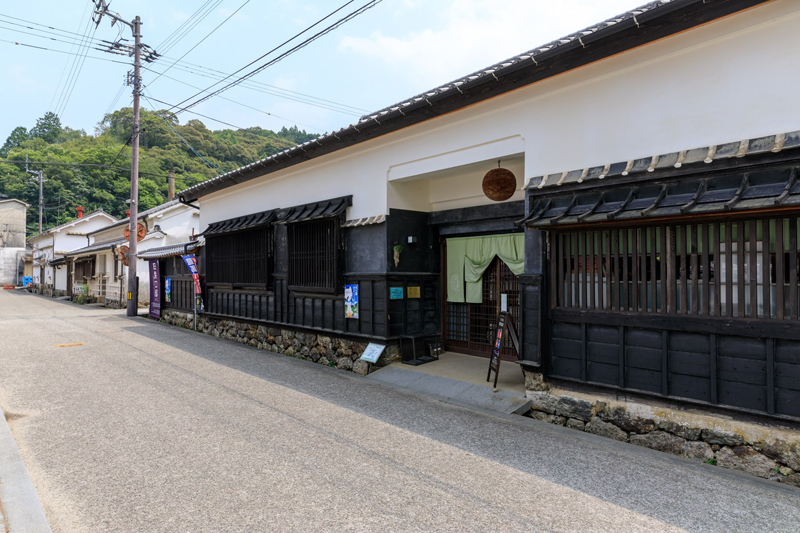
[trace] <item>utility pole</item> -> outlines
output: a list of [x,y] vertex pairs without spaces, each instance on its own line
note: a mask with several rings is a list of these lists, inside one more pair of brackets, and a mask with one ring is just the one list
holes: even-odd
[[42,170],[36,171],[29,170],[28,165],[28,157],[26,154],[26,172],[36,175],[38,177],[39,187],[39,234],[43,233],[42,232],[43,208],[43,182],[44,184],[43,172]]
[[125,21],[117,14],[108,11],[108,4],[103,0],[94,0],[98,17],[95,22],[98,26],[104,14],[112,18],[112,26],[117,22],[125,24],[131,28],[135,43],[132,51],[129,55],[134,55],[134,73],[128,77],[128,83],[133,86],[133,123],[131,141],[132,151],[129,231],[127,316],[132,317],[137,315],[138,307],[137,268],[138,216],[139,145],[140,119],[140,94],[142,89],[141,70],[141,19],[137,15],[132,22]]

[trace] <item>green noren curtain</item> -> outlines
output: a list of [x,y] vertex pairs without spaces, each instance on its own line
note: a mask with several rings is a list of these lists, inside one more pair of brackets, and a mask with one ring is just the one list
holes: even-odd
[[447,302],[482,303],[482,274],[497,255],[515,275],[523,274],[524,266],[524,234],[497,235],[447,239]]

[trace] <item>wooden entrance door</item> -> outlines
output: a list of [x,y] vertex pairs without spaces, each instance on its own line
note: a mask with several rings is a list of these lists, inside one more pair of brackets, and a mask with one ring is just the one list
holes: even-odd
[[[520,305],[518,277],[496,256],[483,275],[483,302],[479,304],[447,302],[445,308],[445,350],[489,357],[492,351],[498,315],[501,310],[502,295],[506,295],[508,311],[512,316],[519,332]],[[516,360],[517,356],[507,335],[503,343],[501,355],[504,360]]]

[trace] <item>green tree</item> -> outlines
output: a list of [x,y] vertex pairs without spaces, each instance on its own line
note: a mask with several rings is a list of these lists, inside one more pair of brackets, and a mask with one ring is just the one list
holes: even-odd
[[40,138],[49,143],[53,143],[57,142],[62,132],[62,127],[59,117],[54,113],[48,112],[36,121],[36,125],[30,130],[30,138]]
[[19,147],[22,143],[30,138],[26,128],[21,126],[14,129],[6,140],[0,151],[0,157],[7,157],[7,156],[11,149]]

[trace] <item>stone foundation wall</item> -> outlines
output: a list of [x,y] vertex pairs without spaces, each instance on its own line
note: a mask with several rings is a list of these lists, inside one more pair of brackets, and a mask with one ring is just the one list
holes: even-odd
[[679,410],[669,405],[651,404],[619,400],[549,387],[543,380],[541,374],[526,372],[527,397],[533,402],[529,416],[535,419],[677,455],[687,458],[800,487],[800,431],[784,428],[739,421],[724,416]]
[[[368,363],[359,359],[368,343],[350,340],[326,334],[303,333],[287,329],[246,323],[227,319],[220,319],[199,315],[197,330],[213,336],[292,357],[309,360],[319,364],[354,372],[363,375],[367,373]],[[169,309],[162,312],[162,322],[193,330],[193,314]],[[400,358],[399,346],[388,345],[375,366],[380,367]]]

